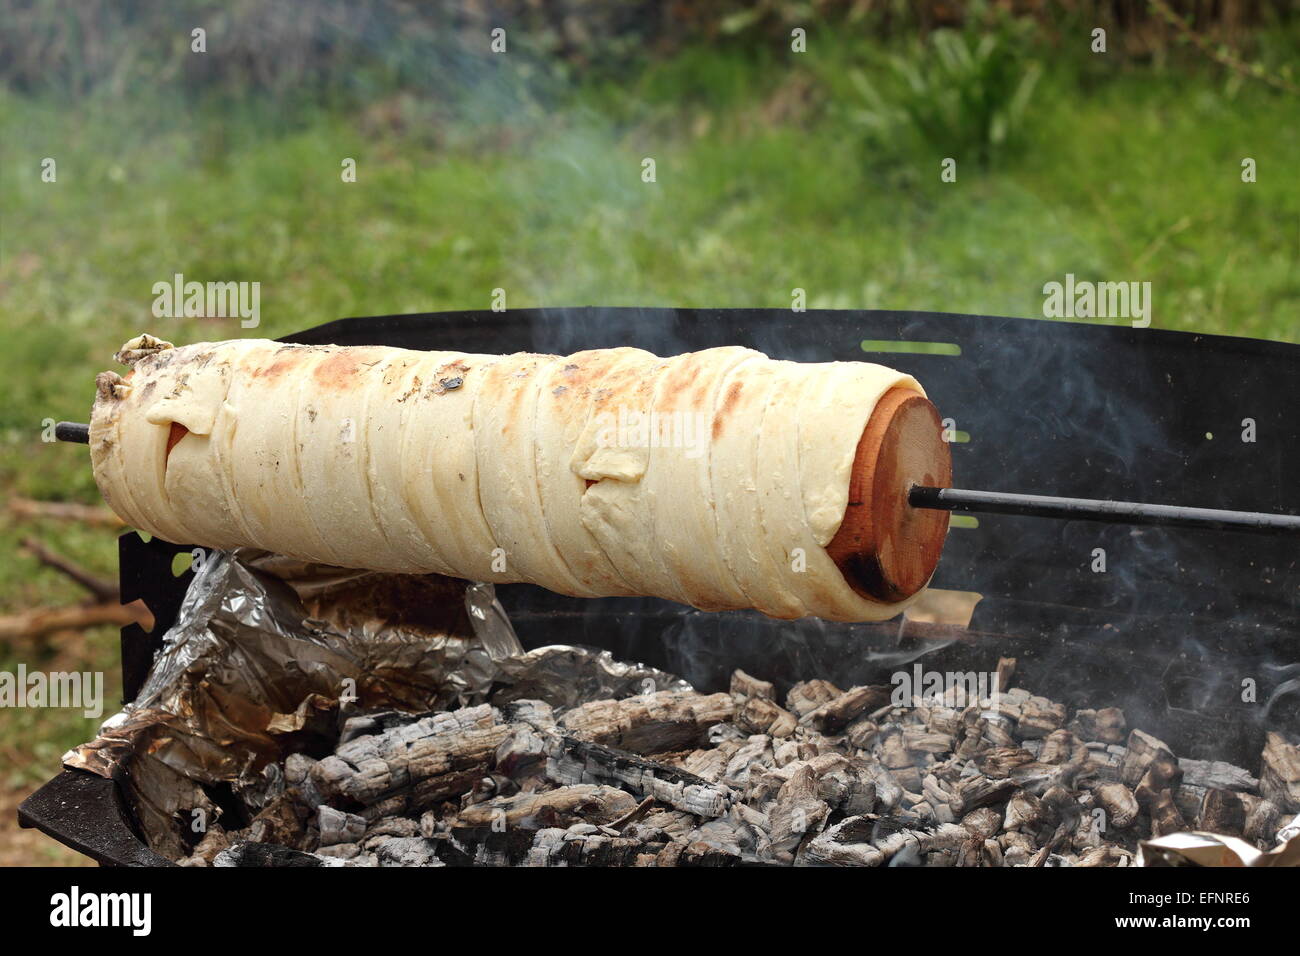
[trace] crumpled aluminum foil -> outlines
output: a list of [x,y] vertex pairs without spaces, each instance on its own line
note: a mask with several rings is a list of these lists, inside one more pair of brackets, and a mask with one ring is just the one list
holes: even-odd
[[668,689],[691,689],[685,681],[655,668],[615,661],[608,651],[559,644],[525,652],[490,584],[465,582],[433,575],[393,575],[309,565],[259,551],[213,555],[196,575],[137,699],[104,723],[97,738],[66,753],[64,765],[120,779],[153,850],[174,858],[187,853],[180,831],[202,815],[221,816],[217,793],[228,785],[246,806],[259,806],[278,771],[277,762],[292,752],[331,749],[343,721],[363,710],[439,711],[493,700],[542,699],[559,712],[584,702]]
[[1138,866],[1154,867],[1300,867],[1300,814],[1278,831],[1276,847],[1264,852],[1242,838],[1200,831],[1189,831],[1170,834],[1139,843]]

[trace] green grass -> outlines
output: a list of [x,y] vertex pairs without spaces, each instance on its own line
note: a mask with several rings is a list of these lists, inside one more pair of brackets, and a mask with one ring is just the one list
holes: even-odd
[[[345,315],[488,307],[493,288],[506,288],[509,307],[570,304],[788,307],[793,287],[807,289],[809,307],[922,309],[1041,316],[1043,284],[1071,272],[1081,279],[1147,280],[1154,286],[1153,326],[1300,341],[1300,200],[1295,163],[1300,147],[1295,101],[1253,84],[1228,84],[1211,70],[1173,74],[1131,71],[1083,86],[1049,71],[1024,118],[1023,143],[989,170],[959,154],[957,183],[940,182],[941,148],[870,143],[844,116],[847,66],[874,69],[872,56],[844,47],[796,66],[691,53],[618,85],[591,85],[555,115],[508,103],[474,127],[439,128],[436,110],[407,111],[421,122],[386,126],[369,111],[355,116],[297,115],[283,125],[174,103],[106,101],[63,108],[0,94],[1,187],[5,198],[0,245],[0,381],[0,487],[5,495],[97,501],[84,449],[39,442],[43,418],[86,420],[95,372],[111,367],[111,353],[127,337],[145,329],[178,342],[256,334],[275,336]],[[20,536],[33,533],[106,575],[115,565],[114,533],[54,525],[19,527],[0,525],[0,612],[78,598],[77,589],[16,551]],[[150,286],[177,271],[189,278],[261,282],[262,327],[248,334],[233,320],[152,319]],[[85,720],[2,713],[0,740],[28,740],[29,780],[49,774],[63,748],[88,735]],[[90,635],[81,659],[113,674],[116,636],[103,630]],[[45,155],[58,159],[58,184],[41,184],[37,170]],[[340,182],[341,158],[357,158],[359,182]],[[1239,181],[1243,156],[1258,162],[1258,183]],[[658,183],[641,182],[641,159],[657,161]],[[20,651],[0,652],[0,667],[11,667]]]

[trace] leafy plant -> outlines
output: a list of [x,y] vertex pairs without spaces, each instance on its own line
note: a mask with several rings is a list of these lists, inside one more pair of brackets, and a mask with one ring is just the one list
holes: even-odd
[[972,24],[961,31],[946,29],[935,30],[925,42],[917,42],[905,53],[887,54],[883,88],[874,84],[861,69],[853,71],[850,78],[862,102],[851,114],[879,140],[888,140],[911,134],[948,157],[973,158],[986,166],[1013,143],[1021,129],[1042,68],[1025,54],[1031,43],[1030,24],[1005,17],[986,30]]

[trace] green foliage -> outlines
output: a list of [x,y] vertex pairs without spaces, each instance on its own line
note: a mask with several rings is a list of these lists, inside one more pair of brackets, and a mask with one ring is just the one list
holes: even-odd
[[910,136],[943,156],[986,164],[1005,154],[1022,130],[1027,110],[1042,72],[1040,65],[1029,58],[1033,27],[1028,21],[999,17],[993,29],[959,31],[938,29],[924,41],[915,41],[906,52],[886,55],[887,73],[879,85],[872,83],[863,70],[850,73],[861,104],[849,114],[865,127],[874,146]]

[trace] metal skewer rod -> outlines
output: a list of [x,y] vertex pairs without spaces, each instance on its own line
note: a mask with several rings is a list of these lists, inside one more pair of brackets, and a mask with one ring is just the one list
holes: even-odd
[[[1240,531],[1263,534],[1300,535],[1300,516],[1198,508],[1106,500],[1070,498],[922,486],[914,486],[909,493],[909,503],[914,507],[926,509],[1098,521],[1112,523]],[[67,442],[89,443],[89,425],[60,421],[55,426],[56,439]]]
[[55,427],[55,438],[60,441],[89,444],[89,424],[69,422],[56,422]]
[[915,508],[1070,519],[1139,525],[1240,531],[1263,534],[1300,535],[1300,516],[1163,505],[1133,502],[1059,497],[919,486],[914,486],[909,493],[909,503]]

